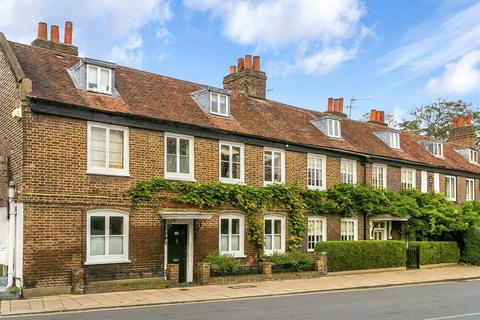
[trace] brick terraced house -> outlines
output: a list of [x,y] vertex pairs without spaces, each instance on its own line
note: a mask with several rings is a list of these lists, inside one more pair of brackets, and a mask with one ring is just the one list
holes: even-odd
[[[260,70],[260,57],[242,57],[223,80],[224,88],[217,88],[145,72],[94,59],[78,57],[78,49],[72,45],[72,24],[66,22],[64,43],[60,43],[58,26],[53,26],[50,41],[47,36],[47,25],[40,22],[38,37],[31,45],[10,42],[0,32],[0,260],[10,286],[14,284],[27,290],[51,288],[49,292],[70,292],[72,272],[82,269],[94,279],[96,274],[111,275],[114,279],[163,276],[166,263],[181,262],[180,280],[193,282],[193,264],[212,251],[242,257],[255,255],[254,247],[244,234],[247,227],[243,213],[229,209],[208,211],[182,207],[158,208],[146,205],[132,211],[128,190],[138,182],[158,177],[183,181],[239,183],[259,187],[273,183],[296,183],[304,187],[324,190],[339,183],[366,184],[395,191],[407,188],[444,193],[449,199],[460,203],[479,198],[480,169],[475,148],[476,134],[470,117],[455,119],[449,141],[440,141],[390,128],[384,122],[384,112],[372,110],[369,123],[348,119],[343,112],[343,99],[329,99],[325,113],[283,104],[266,98],[266,74]],[[311,251],[318,240],[400,239],[402,219],[389,216],[357,217],[346,219],[333,215],[309,216],[304,248]],[[286,215],[276,211],[264,216],[265,254],[285,251],[287,234]],[[165,232],[167,221],[173,225]]]

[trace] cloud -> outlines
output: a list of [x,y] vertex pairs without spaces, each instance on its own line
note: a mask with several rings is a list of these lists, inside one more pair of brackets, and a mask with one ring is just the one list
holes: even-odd
[[408,37],[404,41],[404,45],[399,47],[385,55],[379,62],[379,66],[376,74],[380,76],[391,72],[403,70],[407,73],[409,78],[411,78],[443,67],[447,64],[457,60],[473,50],[480,48],[480,25],[478,22],[480,15],[480,3],[478,3],[454,13],[447,17],[444,17],[440,23],[431,21],[422,26],[418,27],[407,32]]
[[446,65],[442,74],[438,77],[433,78],[428,81],[426,85],[426,88],[429,92],[440,95],[452,94],[464,94],[476,91],[480,91],[480,49],[466,54],[457,61]]
[[355,57],[360,40],[371,35],[372,31],[360,23],[366,12],[365,8],[360,0],[344,0],[328,1],[306,0],[287,0],[281,1],[271,0],[184,0],[185,6],[192,10],[205,12],[214,18],[222,21],[223,35],[228,39],[243,46],[254,45],[258,51],[271,50],[276,52],[280,49],[291,49],[288,56],[294,55],[296,63],[286,68],[272,68],[280,69],[284,72],[293,72],[299,70],[309,73],[318,73],[322,74],[330,71],[344,62]]
[[[78,46],[81,52],[92,57],[111,60],[117,56],[128,59],[121,62],[130,65],[140,63],[143,59],[143,41],[140,30],[150,24],[162,27],[172,18],[172,13],[169,0],[142,0],[140,4],[137,0],[81,0],[75,1],[53,0],[1,0],[0,5],[0,29],[11,40],[26,43],[31,42],[36,36],[37,23],[41,21],[62,26],[65,20],[71,20],[74,24],[74,44]],[[128,60],[130,56],[132,61]]]

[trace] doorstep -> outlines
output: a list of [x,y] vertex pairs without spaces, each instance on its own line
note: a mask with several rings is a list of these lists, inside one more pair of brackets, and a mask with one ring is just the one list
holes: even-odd
[[330,276],[308,279],[270,281],[258,282],[254,284],[234,285],[214,285],[133,291],[96,294],[74,295],[61,295],[42,298],[1,302],[0,311],[1,316],[72,311],[83,311],[97,309],[149,306],[172,304],[227,300],[284,295],[358,289],[377,288],[382,287],[475,279],[480,279],[480,267],[464,265],[456,265],[448,267],[429,269],[419,269],[403,271],[387,271],[370,273]]

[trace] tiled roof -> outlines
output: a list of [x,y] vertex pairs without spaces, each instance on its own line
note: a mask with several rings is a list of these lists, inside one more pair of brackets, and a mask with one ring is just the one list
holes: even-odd
[[78,57],[32,46],[9,42],[26,76],[32,80],[32,88],[31,97],[39,98],[104,111],[171,121],[251,136],[265,138],[288,143],[317,147],[323,147],[407,161],[450,169],[480,173],[480,167],[470,163],[455,151],[452,145],[444,144],[444,159],[436,158],[416,142],[427,138],[410,133],[401,132],[401,150],[393,150],[372,133],[386,130],[384,126],[342,118],[342,140],[332,139],[325,135],[310,122],[326,114],[325,113],[299,108],[273,101],[253,98],[243,94],[234,93],[231,97],[231,110],[233,120],[204,113],[191,97],[192,92],[208,86],[180,80],[120,66],[115,69],[115,85],[121,96],[114,97],[82,91],[76,88],[67,71],[79,61]]

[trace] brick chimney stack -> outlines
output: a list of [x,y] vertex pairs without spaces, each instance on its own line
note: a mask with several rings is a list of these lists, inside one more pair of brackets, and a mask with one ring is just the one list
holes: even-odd
[[477,148],[477,130],[476,126],[472,122],[472,115],[468,115],[464,117],[458,117],[454,116],[453,121],[453,126],[449,133],[448,142],[460,147],[469,148]]
[[387,126],[387,125],[385,122],[385,112],[380,110],[372,109],[370,115],[370,119],[368,122],[382,125]]
[[68,54],[78,56],[78,48],[72,45],[73,23],[70,21],[65,21],[65,28],[64,43],[60,42],[60,35],[59,26],[53,24],[51,27],[50,41],[48,38],[47,29],[49,28],[45,22],[40,22],[38,25],[38,33],[37,38],[32,42],[32,46],[35,46]]
[[260,56],[255,56],[247,55],[243,58],[238,58],[237,63],[237,67],[231,65],[229,75],[225,76],[223,82],[225,89],[237,92],[245,93],[255,98],[266,99],[266,74],[260,70]]
[[341,98],[335,98],[330,97],[328,100],[327,113],[331,113],[339,116],[346,117],[346,114],[343,113],[343,106],[344,100],[341,96]]

